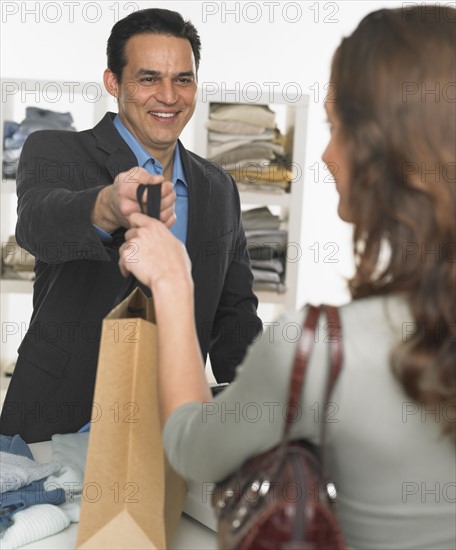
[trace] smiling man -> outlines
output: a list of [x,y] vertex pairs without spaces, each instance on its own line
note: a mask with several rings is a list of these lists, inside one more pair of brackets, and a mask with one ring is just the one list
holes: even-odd
[[102,321],[126,286],[118,267],[119,248],[123,243],[129,214],[141,211],[136,197],[139,184],[161,184],[160,219],[186,246],[191,260],[195,291],[195,317],[201,351],[204,359],[209,352],[214,373],[219,382],[231,381],[250,343],[261,330],[261,322],[256,314],[257,300],[252,291],[252,277],[240,215],[240,200],[234,180],[217,166],[186,150],[178,138],[194,112],[197,94],[197,75],[200,58],[200,39],[194,26],[174,11],[148,8],[134,13],[114,25],[108,43],[108,66],[104,74],[105,89],[118,100],[119,114],[109,113],[92,129],[81,132],[40,131],[32,134],[24,146],[18,169],[17,187],[18,207],[17,242],[36,257],[33,311],[29,329],[18,351],[19,356],[2,412],[0,432],[7,435],[20,434],[28,443],[49,439],[53,434],[78,431],[90,418]]

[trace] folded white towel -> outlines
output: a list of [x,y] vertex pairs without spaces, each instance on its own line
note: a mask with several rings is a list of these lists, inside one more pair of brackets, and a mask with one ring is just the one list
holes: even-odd
[[35,541],[55,534],[63,530],[70,524],[70,520],[64,512],[57,506],[49,504],[35,505],[18,512],[13,516],[14,524],[7,529],[2,539],[0,539],[0,550],[6,550],[15,549]]

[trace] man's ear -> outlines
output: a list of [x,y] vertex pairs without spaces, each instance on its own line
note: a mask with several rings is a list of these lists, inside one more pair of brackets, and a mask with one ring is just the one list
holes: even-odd
[[104,70],[103,80],[105,87],[109,94],[118,99],[120,91],[120,87],[115,74],[108,68]]

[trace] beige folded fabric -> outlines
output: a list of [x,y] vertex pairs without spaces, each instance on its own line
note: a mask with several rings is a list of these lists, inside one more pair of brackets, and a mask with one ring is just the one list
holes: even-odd
[[266,106],[262,105],[238,104],[229,104],[217,108],[210,113],[210,119],[215,120],[232,121],[236,121],[271,129],[275,128],[275,113]]
[[207,157],[212,160],[232,150],[236,149],[240,147],[248,147],[252,143],[248,140],[242,140],[240,137],[239,139],[231,141],[225,143],[219,142],[208,142],[207,153]]
[[34,256],[19,246],[14,236],[10,236],[7,242],[2,244],[2,263],[6,266],[13,268],[16,272],[23,271],[33,271],[35,263],[35,259]]
[[224,143],[241,139],[248,142],[257,141],[269,141],[275,139],[275,134],[274,130],[266,130],[259,134],[243,134],[223,133],[210,131],[208,134],[209,141],[211,142]]
[[211,153],[207,156],[216,163],[231,163],[253,158],[257,158],[269,160],[274,160],[277,155],[283,155],[284,151],[283,147],[269,142],[254,142],[242,145],[230,150],[218,153],[214,151],[219,151],[223,148],[217,148],[211,147]]
[[289,184],[284,182],[277,182],[263,183],[249,184],[237,182],[236,181],[239,192],[258,193],[258,203],[264,202],[264,193],[273,194],[273,195],[282,196],[289,192]]
[[209,130],[215,132],[231,134],[242,135],[257,135],[263,133],[266,129],[266,128],[252,124],[245,123],[237,121],[227,120],[213,120],[209,119],[205,124],[205,127]]

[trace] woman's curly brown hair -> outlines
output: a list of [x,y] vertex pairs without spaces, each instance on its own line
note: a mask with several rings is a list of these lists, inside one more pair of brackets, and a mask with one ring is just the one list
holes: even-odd
[[[351,161],[350,214],[354,225],[355,275],[349,282],[353,298],[396,292],[407,296],[415,322],[413,334],[394,351],[390,364],[408,395],[416,401],[433,407],[446,433],[455,431],[456,381],[456,196],[456,10],[449,6],[416,6],[407,8],[377,11],[368,15],[349,38],[344,39],[334,55],[331,78],[336,90],[335,111],[341,122]],[[386,241],[390,255],[386,264],[380,265],[379,254]]]

